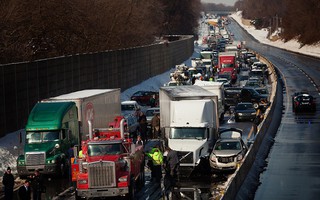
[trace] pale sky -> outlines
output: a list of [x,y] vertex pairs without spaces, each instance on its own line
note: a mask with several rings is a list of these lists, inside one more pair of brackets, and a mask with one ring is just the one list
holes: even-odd
[[219,3],[224,4],[228,6],[233,6],[234,4],[237,0],[201,0],[201,2],[206,3],[210,3],[221,4]]

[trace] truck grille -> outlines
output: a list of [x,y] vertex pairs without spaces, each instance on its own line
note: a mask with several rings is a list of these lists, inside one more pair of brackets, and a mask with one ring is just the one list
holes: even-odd
[[218,157],[218,161],[221,163],[227,163],[234,162],[234,158],[235,159],[232,155],[232,157]]
[[190,164],[194,163],[193,160],[193,152],[180,152],[179,150],[178,154],[180,162],[181,163],[189,163],[187,164],[192,163]]
[[26,158],[25,161],[26,159],[26,165],[44,165],[45,163],[46,158],[45,157],[45,153],[43,152],[38,152],[36,153],[27,153],[25,154]]
[[116,185],[115,167],[115,163],[113,162],[109,162],[102,161],[98,162],[88,163],[88,183],[90,188],[94,188],[111,187],[115,187]]

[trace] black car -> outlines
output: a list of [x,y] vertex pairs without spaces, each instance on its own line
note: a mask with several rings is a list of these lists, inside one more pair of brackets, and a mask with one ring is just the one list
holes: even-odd
[[248,121],[253,121],[256,117],[256,109],[254,108],[252,103],[248,102],[241,102],[236,105],[234,109],[235,121],[237,122],[241,120],[243,121],[250,120]]
[[296,112],[305,111],[312,111],[312,112],[316,111],[316,104],[315,99],[313,96],[306,92],[296,92],[292,97],[292,108],[293,112],[298,113]]

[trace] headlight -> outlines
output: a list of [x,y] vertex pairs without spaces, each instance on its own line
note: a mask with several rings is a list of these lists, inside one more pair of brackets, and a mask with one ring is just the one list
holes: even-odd
[[18,164],[21,165],[25,165],[25,162],[23,161],[19,161]]
[[251,115],[256,115],[256,112],[252,112],[254,113],[251,113]]
[[242,116],[244,114],[242,113],[236,113],[240,116]]
[[243,157],[240,153],[237,157],[237,161],[241,161],[243,158]]
[[86,179],[80,179],[82,180],[78,180],[78,184],[87,184],[88,183]]
[[118,181],[121,182],[127,182],[127,176],[123,176],[119,178]]
[[87,170],[88,163],[87,162],[83,162],[82,164],[82,168],[86,170]]
[[216,162],[216,158],[215,154],[211,154],[210,158],[212,160],[210,161]]

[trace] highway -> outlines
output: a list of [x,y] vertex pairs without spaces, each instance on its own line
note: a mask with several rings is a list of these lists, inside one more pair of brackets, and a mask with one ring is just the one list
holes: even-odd
[[[320,151],[319,147],[320,141],[320,123],[319,97],[320,79],[320,59],[283,50],[259,43],[246,33],[240,26],[233,21],[228,27],[234,33],[236,40],[246,41],[246,46],[264,56],[275,65],[280,72],[284,84],[283,93],[283,113],[281,123],[274,140],[270,153],[265,162],[258,162],[254,164],[261,163],[259,167],[264,169],[259,179],[254,181],[251,178],[247,188],[243,188],[237,199],[257,199],[261,200],[266,199],[318,199],[320,194],[319,181],[320,175],[319,171],[320,165]],[[307,91],[312,95],[317,98],[317,111],[313,114],[306,113],[296,114],[292,112],[292,106],[291,97],[294,92]],[[252,189],[258,185],[257,189]]]

